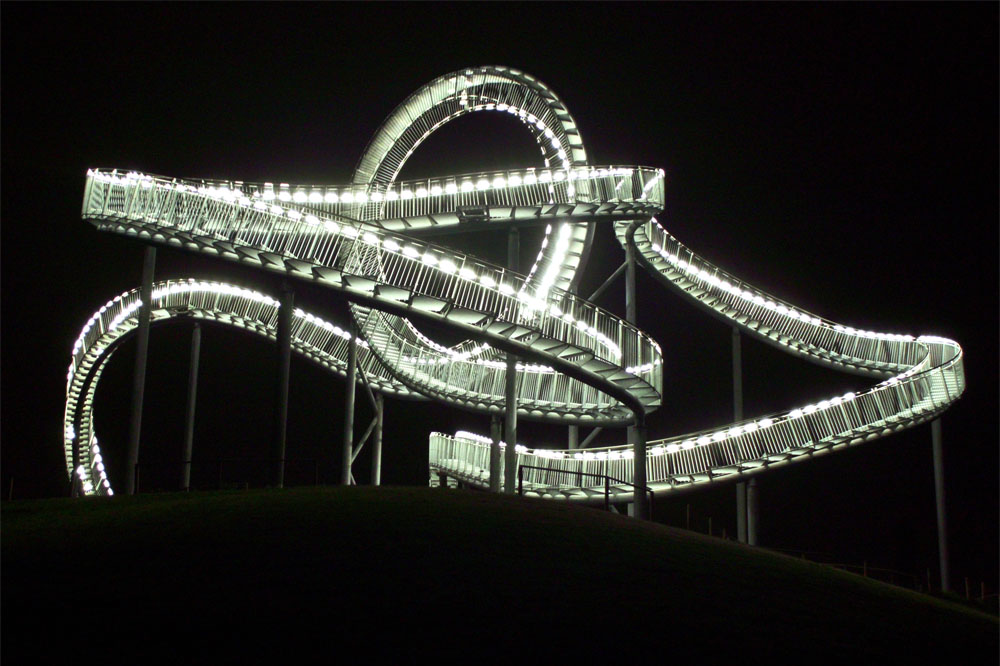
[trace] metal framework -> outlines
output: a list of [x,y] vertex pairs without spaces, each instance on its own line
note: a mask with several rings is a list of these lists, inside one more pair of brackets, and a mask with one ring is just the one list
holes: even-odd
[[[541,82],[515,69],[487,66],[447,74],[420,88],[388,115],[362,155],[350,185],[328,186],[189,180],[107,169],[88,170],[82,216],[101,230],[214,257],[322,285],[350,300],[353,322],[344,329],[296,309],[291,331],[291,349],[349,378],[354,348],[359,372],[376,392],[411,398],[425,397],[493,416],[492,436],[430,434],[430,472],[494,490],[518,477],[526,494],[583,502],[634,500],[641,516],[647,491],[677,491],[713,481],[743,478],[767,468],[877,438],[936,417],[961,395],[965,384],[960,346],[947,339],[860,331],[810,314],[737,279],[690,251],[660,226],[655,217],[664,209],[664,171],[643,166],[591,166],[575,121],[559,98]],[[645,415],[659,407],[663,383],[660,345],[633,325],[637,304],[631,289],[626,319],[617,316],[573,294],[599,222],[611,223],[629,261],[622,268],[633,286],[636,265],[737,330],[818,364],[883,380],[871,389],[701,432],[646,442]],[[120,340],[140,325],[139,292],[127,292],[107,303],[88,321],[74,347],[68,379],[65,431],[66,468],[86,493],[111,494],[90,416],[98,377]],[[482,110],[510,114],[522,122],[541,150],[543,166],[398,182],[404,163],[431,133],[454,118]],[[279,303],[269,296],[227,285],[191,280],[156,283],[148,307],[152,324],[174,317],[211,319],[275,338]],[[545,228],[536,261],[524,275],[426,241],[444,232],[531,226]],[[507,433],[516,432],[517,419],[630,428],[629,445],[579,450],[573,430],[570,449],[515,448],[498,456],[499,418],[506,415]],[[470,337],[458,345],[442,346],[420,331],[415,321],[437,321]],[[345,428],[345,464],[352,460],[350,432]],[[621,481],[605,489],[608,476]]]

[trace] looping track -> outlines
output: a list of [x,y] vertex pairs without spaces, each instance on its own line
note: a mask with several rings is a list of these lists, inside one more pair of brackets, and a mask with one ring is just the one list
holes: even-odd
[[[808,314],[739,281],[690,252],[663,229],[653,216],[663,211],[663,170],[644,167],[590,166],[577,125],[558,97],[530,75],[503,67],[479,67],[439,77],[413,94],[388,116],[367,147],[348,186],[320,186],[187,180],[96,169],[88,172],[82,215],[99,229],[311,281],[344,295],[351,303],[354,322],[344,330],[297,311],[293,348],[336,372],[346,366],[346,337],[353,328],[363,344],[359,361],[374,389],[407,397],[425,396],[473,411],[503,412],[507,351],[518,355],[518,411],[522,418],[574,424],[626,426],[659,406],[662,387],[660,345],[629,323],[573,294],[598,222],[611,222],[622,246],[633,248],[640,264],[668,288],[677,289],[712,314],[785,351],[834,368],[888,379],[870,390],[719,430],[652,442],[647,449],[648,482],[658,491],[751,472],[769,465],[873,438],[933,417],[958,398],[965,386],[960,347],[951,341],[857,331]],[[432,132],[457,116],[480,111],[508,113],[519,119],[537,141],[545,166],[400,182],[396,179],[407,159]],[[109,302],[83,327],[68,375],[65,446],[68,472],[80,475],[86,493],[111,493],[92,426],[93,396],[100,373],[122,338],[135,328],[138,294],[131,291]],[[210,318],[273,338],[277,304],[266,296],[215,283],[174,281],[157,285],[152,304],[154,322],[175,317]],[[534,494],[590,502],[597,496],[576,473],[599,473],[631,481],[631,449],[612,447],[579,452],[520,449],[519,464],[547,468],[525,470],[526,487]],[[546,230],[536,262],[524,276],[423,240],[445,229],[502,228],[537,224]],[[469,435],[454,437],[432,434],[430,466],[485,486],[488,445]],[[439,322],[471,339],[447,348],[419,331],[413,319]]]

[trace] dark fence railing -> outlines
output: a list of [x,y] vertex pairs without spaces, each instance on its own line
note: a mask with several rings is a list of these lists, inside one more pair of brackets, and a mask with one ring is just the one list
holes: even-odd
[[[611,511],[610,490],[612,485],[636,488],[635,484],[603,474],[592,473],[575,470],[558,470],[547,467],[524,465],[518,465],[518,495],[524,496],[524,469],[531,469],[540,470],[555,476],[563,475],[572,477],[576,484],[582,485],[582,478],[595,478],[603,481],[604,497],[604,510]],[[642,487],[649,496],[649,512],[650,520],[653,520],[654,513],[655,495],[654,491],[646,485]]]

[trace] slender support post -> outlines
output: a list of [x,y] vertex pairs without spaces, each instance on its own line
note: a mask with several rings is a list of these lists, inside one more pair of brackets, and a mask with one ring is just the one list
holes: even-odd
[[628,428],[633,450],[633,498],[634,516],[642,520],[649,520],[650,512],[646,484],[646,428],[644,414],[636,413],[636,426]]
[[376,404],[376,428],[375,426],[372,454],[372,475],[371,484],[374,486],[380,486],[381,470],[382,446],[383,420],[384,408],[384,399],[381,393],[377,393],[375,398]]
[[291,331],[294,306],[294,292],[288,283],[284,283],[281,290],[277,332],[276,331],[277,353],[277,370],[275,422],[271,456],[274,463],[272,487],[283,488],[286,442],[291,349]]
[[591,444],[598,434],[603,430],[603,426],[598,426],[591,431],[587,436],[582,443],[580,443],[578,448],[583,449],[587,448]]
[[939,559],[941,574],[941,590],[951,592],[947,541],[947,531],[945,505],[945,492],[943,466],[941,422],[939,418],[932,421],[932,445],[936,501]]
[[758,545],[758,531],[759,513],[758,504],[757,479],[752,477],[747,484],[747,499],[746,503],[747,507],[747,543],[752,546]]
[[185,420],[185,429],[184,448],[182,456],[181,490],[188,491],[190,486],[190,478],[193,449],[193,437],[197,390],[200,355],[201,329],[199,322],[195,322],[192,332],[188,390]]
[[606,289],[627,269],[627,261],[621,265],[586,299],[591,302],[595,302],[597,298],[603,294]]
[[[517,455],[515,450],[517,441],[517,385],[516,356],[508,352],[506,359],[507,363],[505,378],[505,436],[506,446],[504,460],[505,464],[504,475],[504,493],[509,494],[514,494],[516,490],[515,486],[517,477]],[[515,227],[511,227],[508,234],[508,269],[518,271],[519,255],[519,230]]]
[[[733,409],[734,421],[738,422],[743,419],[742,365],[741,356],[741,339],[739,330],[735,325],[732,329],[732,371],[733,393]],[[736,484],[737,504],[737,522],[738,542],[747,544],[747,511],[746,506],[747,500],[746,495],[747,491],[745,482],[740,482]]]
[[352,325],[350,333],[351,337],[348,344],[348,361],[345,396],[343,441],[341,479],[341,485],[351,485],[351,469],[353,450],[353,434],[357,363],[357,342],[356,331]]
[[[137,350],[134,369],[129,441],[127,455],[127,470],[133,470],[138,462],[144,390],[150,320],[150,305],[152,294],[152,284],[156,254],[155,247],[149,245],[145,248],[140,291],[141,307],[138,314]],[[133,474],[128,474],[126,482],[126,494],[131,495],[135,493],[135,483]]]
[[516,451],[517,435],[517,378],[515,366],[517,358],[508,353],[507,360],[505,395],[506,412],[505,417],[505,437],[506,447],[504,451],[504,492],[509,495],[514,493],[517,474],[517,455]]
[[[635,416],[635,425],[628,427],[628,441],[632,444],[633,452],[633,494],[634,516],[644,521],[649,518],[648,498],[646,492],[646,430],[644,414],[637,412]],[[637,318],[636,289],[636,269],[635,250],[631,244],[626,244],[626,320],[635,325]]]
[[502,438],[501,420],[499,415],[491,415],[490,433],[491,439],[489,463],[489,474],[490,492],[499,493],[502,485],[501,470],[501,455],[500,442]]
[[579,426],[571,425],[568,429],[568,447],[571,451],[579,448]]

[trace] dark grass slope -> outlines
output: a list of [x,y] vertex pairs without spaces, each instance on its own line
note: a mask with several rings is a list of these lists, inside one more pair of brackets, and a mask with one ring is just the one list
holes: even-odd
[[277,645],[291,662],[306,654],[390,653],[412,662],[418,653],[446,659],[456,650],[474,660],[492,655],[518,660],[548,654],[642,654],[650,661],[688,656],[795,655],[833,661],[929,656],[997,659],[998,620],[957,605],[765,551],[586,508],[451,490],[383,487],[174,494],[80,501],[56,500],[7,503],[3,510],[3,657],[96,649],[114,661],[195,661],[217,654],[251,656]]

